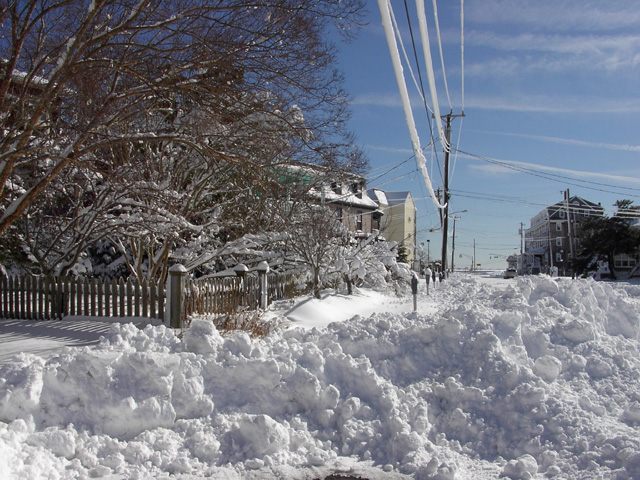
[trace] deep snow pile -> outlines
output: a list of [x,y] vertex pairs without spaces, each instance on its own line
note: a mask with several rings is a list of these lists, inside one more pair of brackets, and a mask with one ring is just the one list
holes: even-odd
[[460,479],[467,478],[640,478],[640,420],[639,287],[547,277],[522,277],[502,289],[465,276],[456,276],[440,287],[431,298],[441,305],[437,315],[380,313],[311,330],[293,329],[259,341],[242,334],[222,338],[207,320],[195,320],[182,340],[163,327],[147,327],[143,332],[130,325],[114,325],[106,339],[95,349],[70,349],[48,361],[26,354],[0,370],[0,478],[156,478],[170,476],[228,478],[319,478],[333,471],[350,471],[374,478]]

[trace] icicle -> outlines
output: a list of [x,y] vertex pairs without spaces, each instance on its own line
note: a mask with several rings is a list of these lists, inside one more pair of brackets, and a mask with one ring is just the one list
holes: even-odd
[[409,131],[416,160],[432,200],[439,210],[446,207],[440,203],[434,191],[426,166],[426,160],[420,146],[420,142],[411,108],[408,92],[404,78],[400,55],[393,30],[390,12],[391,6],[388,0],[378,0],[378,3],[386,36],[400,94],[402,101],[406,120]]

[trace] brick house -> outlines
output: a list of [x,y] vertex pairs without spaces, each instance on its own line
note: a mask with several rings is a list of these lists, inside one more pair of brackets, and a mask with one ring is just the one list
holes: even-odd
[[577,196],[569,197],[565,194],[565,200],[545,208],[530,220],[530,227],[525,230],[525,246],[521,268],[522,273],[556,273],[560,275],[573,275],[572,261],[581,244],[581,224],[590,216],[604,216],[604,208],[599,204],[594,203]]

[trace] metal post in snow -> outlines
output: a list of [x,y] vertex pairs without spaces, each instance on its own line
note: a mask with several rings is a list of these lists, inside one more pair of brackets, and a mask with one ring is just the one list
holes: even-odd
[[417,311],[417,304],[418,284],[418,279],[415,273],[412,277],[411,281],[411,285],[413,297],[413,312]]

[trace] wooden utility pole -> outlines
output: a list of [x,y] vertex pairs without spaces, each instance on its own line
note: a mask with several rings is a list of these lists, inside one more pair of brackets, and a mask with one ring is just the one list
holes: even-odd
[[449,159],[451,147],[451,119],[457,117],[465,117],[464,112],[458,115],[448,114],[442,117],[446,120],[445,131],[446,146],[444,150],[443,195],[442,201],[445,205],[444,209],[441,209],[443,234],[442,245],[442,255],[441,257],[443,278],[447,278],[447,248],[448,226],[448,216],[450,195],[449,188]]
[[476,269],[476,241],[474,237],[473,244],[473,254],[472,267],[472,271],[475,271]]
[[454,266],[455,246],[455,231],[456,219],[459,218],[454,215],[453,218],[453,226],[452,245],[451,264],[451,268],[452,274],[454,271]]
[[565,199],[567,218],[568,233],[569,251],[569,260],[568,262],[572,273],[572,277],[575,278],[574,257],[573,227],[571,219],[570,194],[569,189],[566,189],[565,194]]

